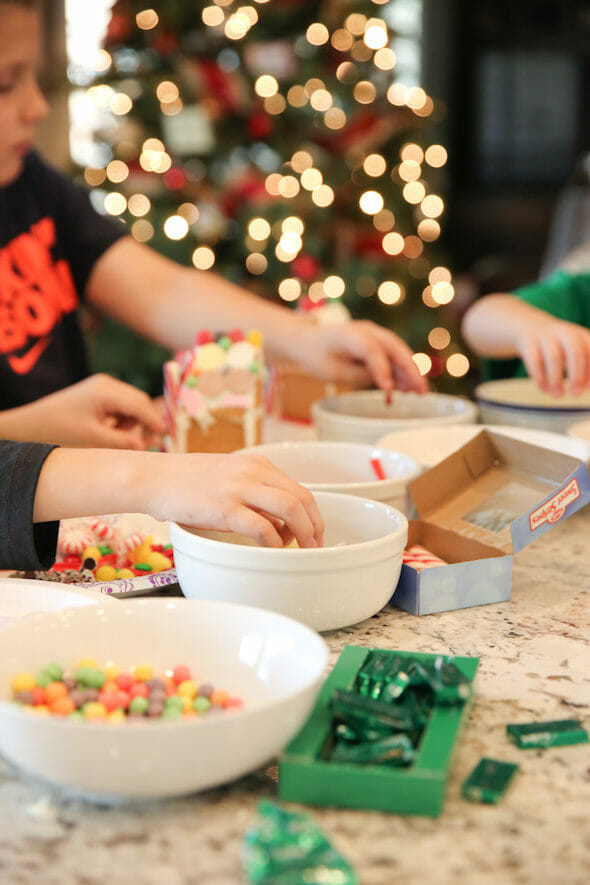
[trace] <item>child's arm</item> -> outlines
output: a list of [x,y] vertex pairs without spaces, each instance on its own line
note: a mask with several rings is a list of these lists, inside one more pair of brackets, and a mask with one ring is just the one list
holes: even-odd
[[248,293],[214,273],[185,268],[171,261],[126,236],[112,245],[95,264],[87,286],[87,298],[99,309],[146,337],[174,350],[192,346],[197,330],[204,328],[218,331],[236,328],[258,328],[263,332],[269,355],[299,361],[320,377],[354,386],[367,386],[374,381],[385,390],[395,386],[403,390],[425,391],[428,385],[419,372],[407,345],[394,333],[371,322],[355,321],[333,328],[320,328],[290,310]]
[[88,446],[116,448],[145,449],[152,443],[158,446],[164,427],[160,410],[147,394],[130,385],[102,373],[25,405],[0,412],[0,437],[6,439],[54,443],[69,446]]
[[177,454],[96,449],[78,449],[56,448],[47,456],[40,473],[34,503],[34,522],[104,513],[145,512],[160,520],[171,520],[201,528],[235,532],[250,537],[265,546],[280,547],[295,537],[300,547],[322,546],[323,540],[323,521],[311,492],[289,478],[264,457],[250,454]]
[[530,377],[534,379],[540,388],[556,396],[562,395],[564,391],[564,374],[568,380],[570,392],[578,396],[590,383],[590,331],[579,325],[559,319],[511,294],[492,294],[479,299],[465,314],[462,325],[462,332],[466,341],[475,352],[483,356],[499,359],[521,357]]

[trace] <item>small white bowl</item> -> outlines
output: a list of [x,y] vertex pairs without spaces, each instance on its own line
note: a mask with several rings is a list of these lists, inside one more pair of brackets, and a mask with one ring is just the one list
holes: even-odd
[[[140,599],[37,615],[3,628],[0,661],[0,752],[20,768],[86,798],[103,802],[181,795],[222,784],[251,771],[277,754],[303,724],[314,702],[328,661],[324,640],[306,627],[280,615],[249,607],[181,599]],[[75,721],[30,713],[9,702],[11,678],[20,671],[39,671],[52,660],[71,670],[79,659],[93,656],[99,665],[110,661],[126,669],[141,663],[150,664],[156,674],[185,663],[197,677],[242,698],[244,707],[190,720],[125,721],[119,724]]]
[[[314,491],[320,491],[350,494],[382,502],[398,509],[405,515],[409,514],[410,504],[407,493],[407,484],[422,471],[421,465],[411,456],[371,445],[333,441],[291,441],[263,444],[242,451],[263,455],[290,477]],[[385,478],[379,480],[371,461],[376,461],[380,464]]]
[[316,401],[312,406],[312,417],[320,439],[349,441],[373,444],[385,434],[403,428],[460,423],[471,424],[477,422],[478,412],[477,406],[466,398],[444,394],[434,393],[417,394],[394,391],[391,405],[387,405],[383,391],[372,390],[346,393]]
[[554,432],[565,433],[570,425],[578,420],[590,419],[590,390],[584,391],[581,395],[576,397],[566,393],[561,397],[555,397],[541,391],[531,378],[514,378],[487,382],[476,387],[475,396],[480,408],[482,423],[515,425],[537,428]]
[[242,603],[276,611],[294,618],[319,631],[335,629],[362,621],[376,613],[388,602],[397,584],[408,530],[408,521],[401,512],[382,503],[350,495],[316,492],[315,497],[325,523],[325,547],[312,549],[268,548],[257,546],[247,538],[229,533],[198,531],[170,523],[170,532],[179,583],[185,596],[201,599],[213,599]]

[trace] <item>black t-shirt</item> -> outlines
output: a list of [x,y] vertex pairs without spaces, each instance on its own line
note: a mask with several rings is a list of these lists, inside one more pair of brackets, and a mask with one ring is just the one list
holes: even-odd
[[0,440],[0,568],[33,570],[50,568],[55,559],[59,522],[33,523],[34,498],[40,471],[46,458],[55,446],[37,443],[22,443]]
[[22,173],[14,182],[0,190],[0,410],[24,404],[81,380],[88,374],[87,358],[77,314],[92,267],[99,257],[126,232],[121,224],[96,212],[92,206],[86,189],[74,184],[32,152],[27,156]]

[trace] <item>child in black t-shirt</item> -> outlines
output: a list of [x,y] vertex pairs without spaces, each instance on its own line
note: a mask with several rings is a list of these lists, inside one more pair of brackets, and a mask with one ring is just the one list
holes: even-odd
[[[83,300],[142,335],[174,351],[192,346],[198,329],[259,328],[263,334],[270,356],[299,361],[319,377],[353,386],[366,386],[373,382],[387,391],[393,389],[425,391],[426,385],[405,343],[391,331],[369,322],[353,321],[338,327],[318,327],[294,312],[249,294],[215,274],[180,266],[134,240],[120,223],[96,214],[85,191],[43,162],[31,149],[36,123],[47,113],[46,103],[37,85],[36,70],[39,54],[39,19],[34,0],[0,0],[0,411],[0,435],[7,435],[3,423],[9,410],[81,381],[89,374],[76,312]],[[132,395],[127,385],[103,378],[101,384],[86,389],[85,412],[91,416],[82,444],[129,446],[129,425],[138,425],[152,433],[161,431],[160,414],[153,403]],[[60,410],[45,411],[43,439],[71,441],[71,417]],[[108,443],[98,430],[105,422],[110,431]]]

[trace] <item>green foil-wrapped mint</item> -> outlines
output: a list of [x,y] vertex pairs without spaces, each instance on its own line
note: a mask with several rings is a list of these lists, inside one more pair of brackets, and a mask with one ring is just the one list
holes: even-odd
[[352,868],[342,855],[333,847],[308,814],[289,812],[271,801],[263,800],[258,803],[258,818],[256,824],[245,833],[244,840],[243,862],[246,876],[251,885],[358,885],[358,880]]

